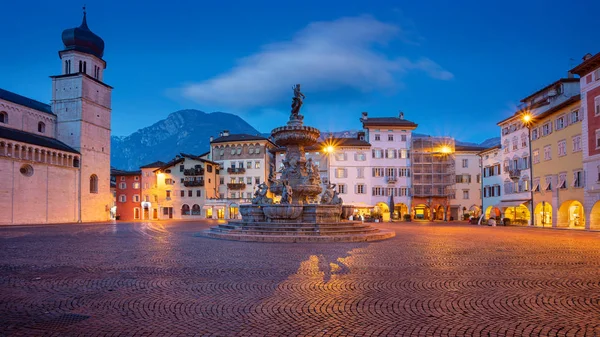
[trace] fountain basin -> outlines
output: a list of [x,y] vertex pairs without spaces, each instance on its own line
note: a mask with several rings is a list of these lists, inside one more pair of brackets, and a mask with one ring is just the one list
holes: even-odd
[[355,208],[353,205],[342,205],[342,208],[341,219],[348,220],[350,216],[354,214]]
[[265,221],[265,215],[261,205],[247,204],[243,204],[239,206],[239,211],[245,221],[250,222],[260,222]]
[[309,204],[304,206],[303,220],[306,222],[316,223],[335,222],[339,221],[341,216],[342,210],[342,205],[329,205],[313,204]]
[[299,218],[302,214],[303,209],[303,205],[297,204],[273,204],[271,205],[263,205],[262,209],[266,218],[274,222],[290,220]]

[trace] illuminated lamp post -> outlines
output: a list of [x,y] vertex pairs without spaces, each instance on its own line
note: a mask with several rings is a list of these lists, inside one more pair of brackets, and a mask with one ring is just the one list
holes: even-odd
[[330,165],[331,159],[331,154],[335,152],[335,147],[331,141],[330,141],[325,144],[323,150],[327,155],[327,178],[328,184],[331,184],[331,178],[330,180],[331,175],[330,173],[331,163]]
[[[530,201],[531,209],[530,213],[531,221],[531,226],[535,226],[534,218],[534,202],[533,179],[533,173],[532,150],[532,128],[534,123],[534,119],[532,114],[528,111],[524,111],[521,116],[521,120],[523,124],[528,130],[529,159],[530,179],[529,183],[530,195],[531,200]],[[542,221],[543,227],[544,225]]]

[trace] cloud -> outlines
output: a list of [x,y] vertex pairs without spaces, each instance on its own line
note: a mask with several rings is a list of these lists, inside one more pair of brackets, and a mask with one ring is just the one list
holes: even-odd
[[207,105],[232,108],[250,108],[270,105],[291,94],[291,85],[299,82],[310,91],[328,91],[349,88],[364,92],[393,88],[397,85],[397,75],[419,69],[434,79],[449,80],[454,75],[426,57],[413,62],[406,57],[390,58],[378,50],[397,38],[402,41],[403,31],[399,26],[379,21],[369,16],[340,18],[334,21],[312,23],[299,32],[289,41],[270,44],[263,47],[261,51],[239,61],[238,65],[229,71],[203,82],[186,85],[182,89],[183,96]]

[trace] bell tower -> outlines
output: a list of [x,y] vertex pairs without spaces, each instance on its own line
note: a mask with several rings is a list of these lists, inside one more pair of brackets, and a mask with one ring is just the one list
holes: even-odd
[[111,95],[112,87],[104,83],[104,71],[107,63],[103,60],[104,41],[90,30],[87,24],[86,11],[84,6],[82,24],[78,27],[64,30],[62,34],[64,49],[59,52],[62,71],[61,75],[52,76],[52,103],[53,111],[57,116],[57,138],[81,153],[78,187],[80,191],[79,222],[108,221],[112,197],[110,191],[110,145],[111,123]]

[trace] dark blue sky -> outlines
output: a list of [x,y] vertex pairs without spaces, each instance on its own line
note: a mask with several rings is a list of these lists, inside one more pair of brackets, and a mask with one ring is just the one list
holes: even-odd
[[[186,108],[237,113],[263,133],[287,121],[293,84],[300,82],[307,97],[303,111],[307,123],[325,130],[357,129],[361,111],[368,111],[371,116],[395,115],[403,109],[406,118],[420,124],[416,132],[452,136],[467,141],[480,141],[500,134],[495,123],[511,114],[520,99],[561,77],[587,53],[600,52],[600,35],[597,30],[600,1],[504,1],[497,5],[490,1],[352,1],[201,1],[137,2],[112,1],[87,1],[89,28],[105,40],[106,82],[113,86],[113,135],[126,135],[166,117],[171,112]],[[63,29],[79,26],[82,2],[66,0],[59,3],[42,1],[11,2],[3,4],[3,18],[0,22],[0,87],[45,102],[51,99],[51,82],[48,76],[58,74],[61,68],[57,52],[62,48],[61,33]]]

